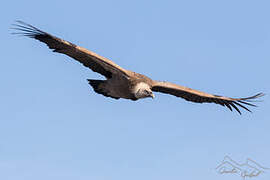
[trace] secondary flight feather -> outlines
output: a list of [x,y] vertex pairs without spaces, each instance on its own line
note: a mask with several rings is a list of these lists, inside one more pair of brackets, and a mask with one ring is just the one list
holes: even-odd
[[154,98],[153,90],[155,92],[165,93],[197,103],[215,103],[227,107],[232,111],[234,109],[241,114],[239,107],[251,112],[246,106],[256,106],[250,101],[264,95],[263,93],[259,93],[253,96],[244,98],[233,98],[209,94],[182,86],[167,82],[155,81],[144,75],[124,69],[110,60],[84,48],[54,36],[22,21],[17,21],[13,28],[18,31],[12,34],[18,34],[38,40],[44,43],[55,52],[65,54],[78,61],[95,72],[99,73],[104,76],[105,76],[106,80],[100,80],[88,79],[89,84],[91,85],[95,92],[115,99],[123,98],[125,99],[136,100],[149,97]]

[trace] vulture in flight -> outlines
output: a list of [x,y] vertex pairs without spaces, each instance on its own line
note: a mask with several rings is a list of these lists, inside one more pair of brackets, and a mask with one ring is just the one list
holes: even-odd
[[93,71],[101,74],[106,77],[106,80],[100,80],[88,79],[89,84],[90,84],[95,92],[115,99],[123,98],[125,99],[136,100],[149,97],[154,98],[153,92],[158,92],[165,93],[197,103],[215,103],[227,107],[232,111],[233,108],[241,114],[239,107],[251,112],[245,105],[256,106],[249,101],[265,95],[263,93],[259,93],[253,96],[244,98],[232,98],[223,96],[213,95],[189,88],[168,82],[160,81],[155,81],[144,75],[124,69],[112,61],[84,48],[54,36],[22,21],[15,21],[17,22],[12,29],[18,30],[14,34],[18,34],[39,40],[44,43],[55,52],[65,54],[78,61]]

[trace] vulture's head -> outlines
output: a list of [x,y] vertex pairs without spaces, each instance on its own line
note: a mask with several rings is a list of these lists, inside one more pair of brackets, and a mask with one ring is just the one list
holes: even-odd
[[153,98],[155,97],[149,85],[143,82],[141,82],[137,84],[134,88],[134,94],[137,99],[145,98],[149,97]]

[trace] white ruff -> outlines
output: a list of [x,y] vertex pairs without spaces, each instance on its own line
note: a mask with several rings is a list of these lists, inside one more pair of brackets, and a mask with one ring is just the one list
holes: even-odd
[[150,90],[150,86],[147,84],[143,82],[141,82],[139,83],[134,87],[133,92],[135,95],[135,97],[139,99],[140,98],[144,97],[142,93],[141,94],[142,90]]

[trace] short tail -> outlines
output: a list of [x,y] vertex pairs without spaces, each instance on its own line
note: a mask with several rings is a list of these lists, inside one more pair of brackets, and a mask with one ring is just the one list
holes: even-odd
[[87,79],[89,83],[93,88],[96,93],[101,94],[107,97],[110,97],[115,99],[119,99],[119,97],[114,97],[108,94],[104,88],[104,85],[102,88],[102,85],[106,83],[105,80],[99,80]]
[[[94,91],[101,91],[99,90],[99,86],[103,83],[105,82],[103,80],[99,80],[87,79],[90,85],[93,87]],[[96,92],[98,93],[100,92]]]

